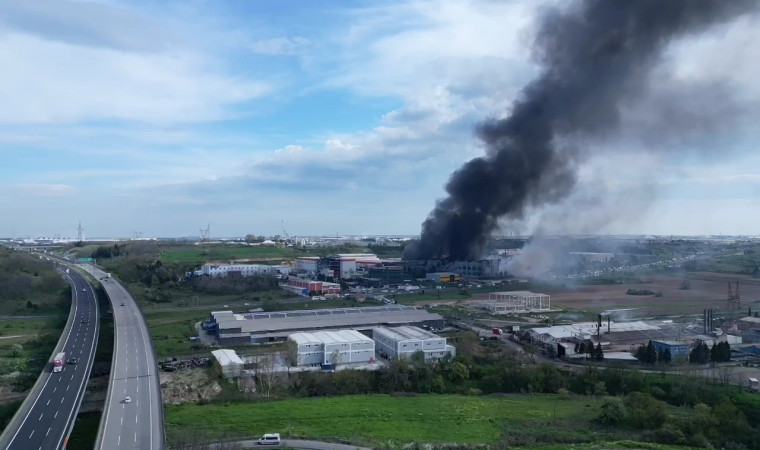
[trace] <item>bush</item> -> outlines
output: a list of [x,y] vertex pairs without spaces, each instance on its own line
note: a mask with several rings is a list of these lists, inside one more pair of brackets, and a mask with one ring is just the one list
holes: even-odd
[[605,400],[600,409],[600,414],[597,419],[599,423],[610,426],[619,424],[625,418],[626,410],[622,400],[616,397],[612,397]]
[[653,430],[649,430],[642,433],[641,438],[645,441],[669,445],[682,445],[686,443],[686,438],[683,432],[677,429],[667,427],[661,429]]
[[634,392],[625,397],[624,404],[627,409],[626,420],[631,426],[641,429],[655,429],[660,428],[667,418],[666,409],[664,403],[656,399],[649,394],[638,392]]

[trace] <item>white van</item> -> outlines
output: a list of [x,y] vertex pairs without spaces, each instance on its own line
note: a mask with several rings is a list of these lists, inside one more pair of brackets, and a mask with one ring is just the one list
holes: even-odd
[[264,434],[257,442],[258,445],[279,445],[281,441],[280,439],[280,435],[277,433],[273,433],[271,434]]

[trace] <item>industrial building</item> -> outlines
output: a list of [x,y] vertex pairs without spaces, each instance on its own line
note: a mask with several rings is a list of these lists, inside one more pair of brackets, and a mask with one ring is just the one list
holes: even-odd
[[655,350],[658,354],[663,353],[668,349],[673,359],[678,358],[689,358],[689,344],[684,342],[674,341],[661,341],[653,340],[652,343]]
[[288,278],[287,285],[292,291],[305,296],[311,295],[332,294],[341,294],[341,288],[339,284],[314,280],[305,279],[292,276]]
[[226,349],[219,349],[211,352],[214,358],[215,358],[214,365],[221,373],[226,378],[233,378],[242,376],[244,363],[234,350]]
[[288,340],[295,347],[296,361],[296,366],[308,366],[312,365],[333,366],[349,364],[368,363],[373,361],[375,356],[375,342],[370,338],[355,330],[338,330],[336,331],[323,331],[311,333],[295,333],[288,336]]
[[739,319],[738,324],[738,329],[741,331],[760,331],[760,318],[756,317],[749,316]]
[[368,277],[364,280],[369,284],[378,286],[389,285],[395,285],[402,284],[405,278],[403,268],[402,266],[379,266],[370,268],[367,273]]
[[378,353],[383,356],[389,358],[407,358],[417,351],[421,351],[424,353],[425,361],[438,361],[448,356],[455,357],[455,347],[446,344],[446,339],[426,330],[411,326],[401,326],[392,328],[386,327],[378,327],[373,330],[373,340],[375,341]]
[[277,265],[247,264],[205,264],[198,270],[192,272],[193,275],[198,276],[227,277],[225,276],[241,276],[245,277],[259,275],[288,275],[291,270],[291,266]]
[[309,276],[315,276],[318,271],[318,265],[320,258],[318,257],[299,257],[296,261],[296,272],[300,274],[305,274]]
[[426,279],[438,283],[457,283],[461,282],[461,275],[456,273],[448,272],[434,272],[426,274]]
[[510,291],[508,292],[495,292],[489,294],[489,301],[483,305],[490,311],[495,314],[504,314],[518,312],[541,311],[547,311],[551,309],[550,295],[525,291]]
[[351,329],[369,334],[373,328],[382,326],[425,325],[434,329],[444,328],[444,319],[440,315],[410,306],[389,305],[387,306],[272,312],[261,312],[242,314],[236,314],[231,311],[217,311],[211,313],[208,329],[217,336],[220,345],[230,345],[253,344],[285,341],[289,335],[299,332],[310,332],[345,329]]

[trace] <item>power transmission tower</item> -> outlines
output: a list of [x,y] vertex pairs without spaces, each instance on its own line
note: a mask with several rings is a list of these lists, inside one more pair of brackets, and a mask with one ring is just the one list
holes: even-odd
[[205,229],[201,228],[200,231],[200,237],[201,241],[206,241],[210,240],[210,224],[207,224],[207,228]]
[[83,234],[84,230],[80,221],[77,228],[78,236],[77,240],[78,242],[82,242],[83,240]]

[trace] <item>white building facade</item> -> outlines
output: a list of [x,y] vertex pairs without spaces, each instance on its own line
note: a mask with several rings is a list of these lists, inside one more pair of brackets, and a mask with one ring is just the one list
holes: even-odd
[[215,359],[215,364],[219,369],[225,378],[232,378],[239,377],[242,375],[244,363],[234,350],[226,349],[219,349],[211,352]]
[[426,361],[435,361],[440,360],[448,356],[455,357],[455,347],[446,344],[446,339],[426,330],[420,328],[409,326],[402,326],[400,327],[378,327],[373,329],[373,339],[375,342],[378,353],[388,358],[408,358],[417,351],[423,351]]
[[295,333],[288,336],[288,340],[293,349],[296,366],[321,365],[347,365],[373,362],[375,355],[375,342],[370,338],[355,330],[339,330],[337,331],[323,331],[311,333]]

